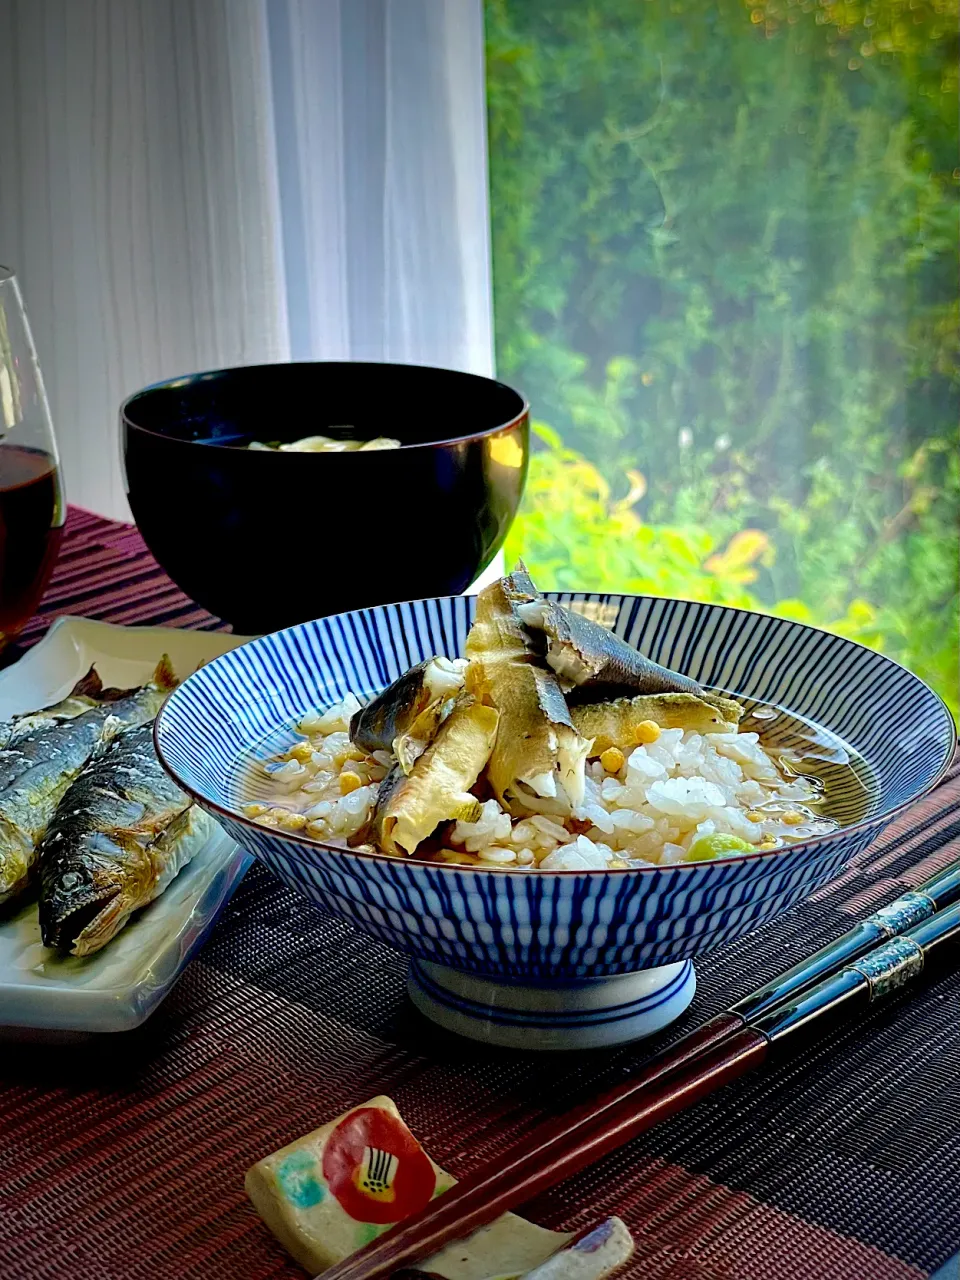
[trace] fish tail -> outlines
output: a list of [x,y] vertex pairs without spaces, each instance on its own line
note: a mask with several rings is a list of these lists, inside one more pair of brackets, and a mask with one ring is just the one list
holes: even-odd
[[534,600],[539,599],[539,594],[522,559],[518,559],[517,564],[513,571],[501,580],[502,587],[508,599],[515,603],[521,598],[528,597]]
[[71,697],[85,697],[98,700],[103,691],[102,680],[92,664],[89,671],[76,683],[71,692]]

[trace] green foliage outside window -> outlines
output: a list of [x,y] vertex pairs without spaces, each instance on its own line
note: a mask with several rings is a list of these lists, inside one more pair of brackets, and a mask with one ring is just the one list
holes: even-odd
[[487,0],[487,48],[498,372],[527,393],[541,427],[525,505],[509,539],[508,555],[523,554],[544,586],[645,591],[721,601],[812,621],[882,649],[918,672],[957,708],[958,462],[957,18],[947,0],[548,0]]

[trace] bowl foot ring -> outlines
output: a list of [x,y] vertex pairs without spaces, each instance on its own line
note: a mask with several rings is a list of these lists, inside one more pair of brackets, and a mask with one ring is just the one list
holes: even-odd
[[696,988],[695,972],[689,960],[616,976],[542,985],[508,983],[420,960],[411,960],[408,978],[408,992],[413,1003],[423,1015],[447,1030],[490,1045],[527,1050],[580,1050],[624,1044],[655,1034],[678,1018],[690,1004]]

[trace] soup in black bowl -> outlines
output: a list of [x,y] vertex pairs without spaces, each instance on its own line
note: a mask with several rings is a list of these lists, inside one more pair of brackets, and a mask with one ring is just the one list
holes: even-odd
[[[521,499],[528,461],[528,406],[517,392],[495,380],[445,369],[391,364],[315,362],[244,367],[177,378],[141,390],[122,404],[120,418],[127,496],[138,527],[157,561],[188,596],[242,633],[257,634],[359,607],[462,592],[500,549]],[[252,444],[282,445],[318,435],[354,443],[386,439],[396,447],[336,452],[300,452],[248,447]]]

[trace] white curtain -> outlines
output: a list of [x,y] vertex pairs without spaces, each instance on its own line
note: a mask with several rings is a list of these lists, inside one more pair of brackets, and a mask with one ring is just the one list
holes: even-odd
[[19,274],[60,441],[69,501],[108,515],[129,519],[119,468],[116,415],[121,398],[151,381],[199,369],[290,359],[382,359],[434,364],[489,374],[493,368],[481,0],[0,0],[0,260]]

